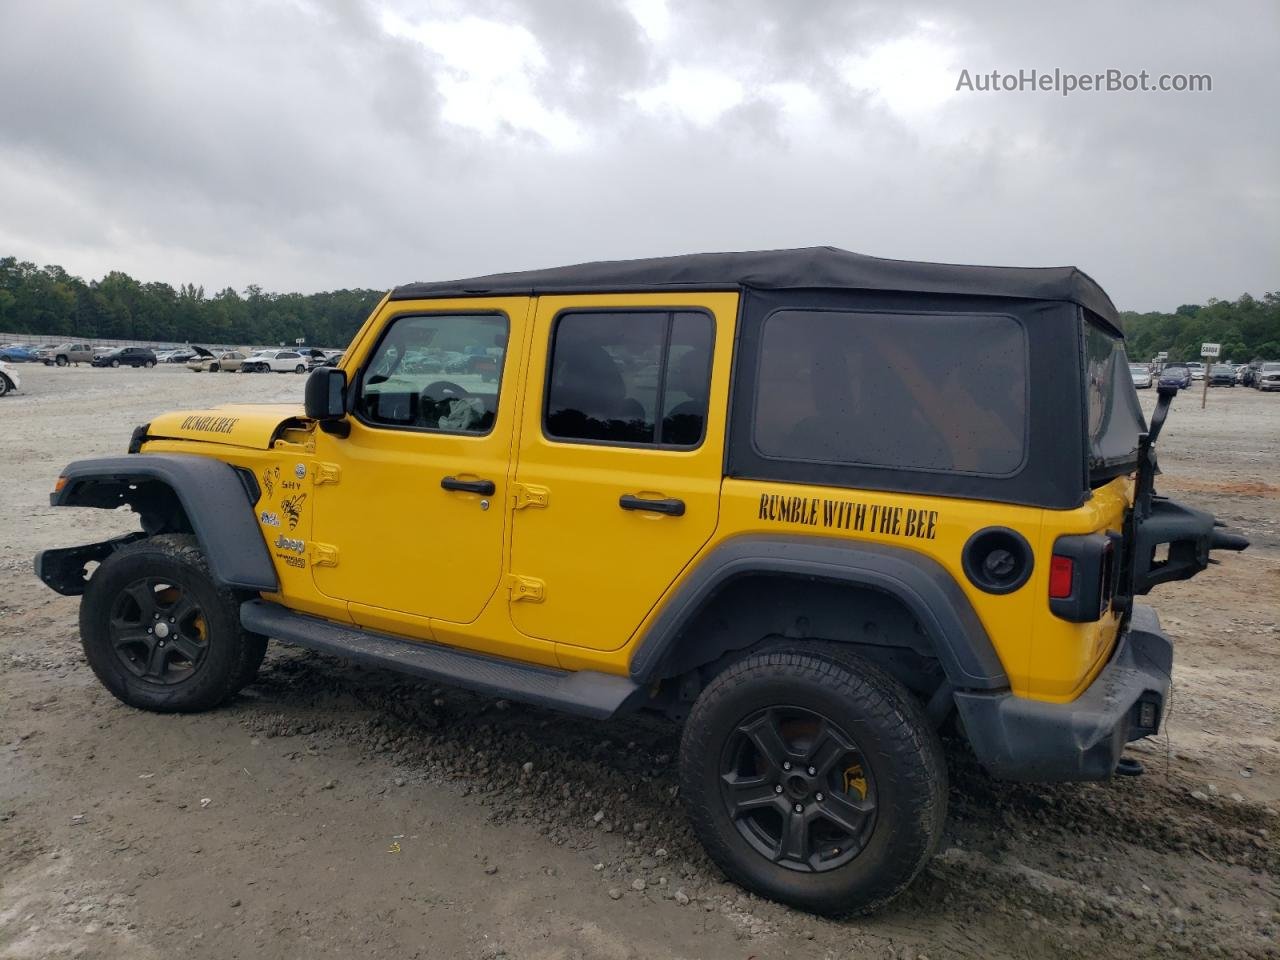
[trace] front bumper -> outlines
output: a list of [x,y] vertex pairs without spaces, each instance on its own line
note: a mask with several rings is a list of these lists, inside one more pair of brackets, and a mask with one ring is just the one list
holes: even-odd
[[1135,604],[1127,627],[1121,634],[1110,662],[1081,696],[1070,703],[1049,703],[1002,693],[956,692],[955,701],[964,729],[980,762],[996,778],[1024,781],[1070,781],[1106,779],[1112,775],[1126,743],[1157,733],[1168,697],[1172,662],[1172,643],[1163,632],[1153,608]]

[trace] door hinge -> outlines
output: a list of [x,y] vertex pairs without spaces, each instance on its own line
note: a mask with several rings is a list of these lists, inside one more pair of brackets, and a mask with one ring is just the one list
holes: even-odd
[[312,566],[317,567],[325,566],[334,567],[338,566],[338,551],[335,546],[313,542],[310,545],[310,555]]
[[512,602],[524,601],[541,602],[544,598],[545,585],[543,581],[535,578],[516,575],[512,575],[507,578]]
[[513,508],[517,510],[529,507],[537,507],[544,508],[548,506],[549,498],[549,491],[547,487],[534,484],[526,484],[517,482],[512,484],[513,502]]
[[317,485],[329,483],[335,484],[339,482],[341,470],[339,465],[335,463],[321,462],[315,463],[315,470],[314,483]]

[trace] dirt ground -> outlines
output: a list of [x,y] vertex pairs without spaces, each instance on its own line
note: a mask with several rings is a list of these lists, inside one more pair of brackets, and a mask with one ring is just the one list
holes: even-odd
[[274,644],[258,682],[225,708],[200,716],[157,716],[125,708],[98,687],[79,651],[75,600],[54,595],[34,579],[30,559],[42,547],[74,544],[134,528],[131,514],[50,509],[47,495],[60,468],[72,458],[123,453],[132,427],[165,410],[228,401],[300,400],[303,377],[25,367],[23,391],[0,400],[0,957],[154,958],[334,957],[631,958],[951,958],[1280,956],[1280,818],[1280,396],[1229,388],[1178,398],[1161,443],[1162,491],[1203,506],[1250,535],[1254,545],[1187,584],[1159,587],[1151,598],[1178,644],[1168,736],[1133,747],[1149,773],[1102,784],[1032,786],[995,783],[951,744],[951,811],[942,851],[905,897],[879,916],[838,924],[754,898],[723,881],[689,832],[676,795],[676,730],[656,721],[591,722],[420,684]]

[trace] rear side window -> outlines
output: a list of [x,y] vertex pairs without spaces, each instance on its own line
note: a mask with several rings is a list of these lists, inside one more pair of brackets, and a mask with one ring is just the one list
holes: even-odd
[[710,315],[692,311],[570,312],[559,317],[554,329],[544,421],[546,435],[555,439],[613,444],[697,447],[705,434],[714,329]]
[[973,314],[958,315],[804,310],[780,310],[767,317],[763,324],[753,417],[753,439],[758,454],[773,459],[1003,476],[1018,472],[1025,459],[1028,402],[1027,349],[1023,326],[1010,316]]

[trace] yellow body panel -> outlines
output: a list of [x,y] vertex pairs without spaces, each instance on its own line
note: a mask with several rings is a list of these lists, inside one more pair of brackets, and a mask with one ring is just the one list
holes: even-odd
[[[526,402],[521,428],[516,480],[546,490],[547,505],[516,510],[513,524],[512,573],[542,581],[544,596],[538,601],[511,599],[511,619],[521,633],[570,647],[619,651],[658,599],[716,530],[730,367],[738,297],[730,293],[544,297],[538,301],[526,393],[531,398],[543,397],[553,321],[567,307],[699,309],[711,313],[715,324],[707,434],[698,448],[691,450],[554,441],[544,436],[542,403]],[[686,504],[683,517],[621,509],[618,499],[626,493],[646,499],[678,498]]]
[[[299,407],[235,405],[163,416],[152,422],[144,451],[204,454],[253,471],[263,491],[255,512],[281,581],[275,600],[294,609],[393,633],[531,662],[626,675],[638,642],[666,602],[707,554],[732,537],[759,533],[861,540],[911,549],[942,564],[964,591],[990,636],[1016,695],[1055,702],[1072,701],[1097,676],[1114,646],[1120,619],[1110,613],[1096,623],[1076,624],[1054,617],[1048,606],[1049,559],[1057,536],[1119,530],[1132,496],[1131,481],[1122,478],[1100,488],[1078,509],[1063,511],[938,497],[722,478],[730,374],[738,301],[736,293],[693,292],[382,302],[352,342],[342,366],[354,378],[388,320],[406,313],[501,310],[511,324],[494,427],[486,437],[370,427],[349,416],[350,436],[338,437],[301,424]],[[550,441],[542,431],[543,397],[552,324],[559,311],[568,308],[698,308],[713,314],[716,328],[706,438],[692,451]],[[971,584],[961,568],[961,548],[976,530],[998,524],[1020,532],[1034,548],[1035,568],[1027,583],[1010,594],[987,594]],[[617,500],[623,493],[685,500],[686,514],[679,517],[621,510]],[[442,490],[444,475],[494,481],[493,496]]]

